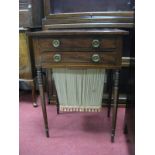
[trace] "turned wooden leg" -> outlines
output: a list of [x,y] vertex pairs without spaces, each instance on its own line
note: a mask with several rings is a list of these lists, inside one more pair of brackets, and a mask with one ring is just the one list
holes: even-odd
[[32,95],[33,107],[38,107],[38,105],[36,101],[36,88],[35,81],[34,79],[31,83],[32,91]]
[[127,102],[125,112],[124,123],[123,130],[124,134],[128,134],[128,130],[126,121],[127,119],[127,111],[126,113],[127,110],[128,100],[127,98]]
[[118,94],[119,88],[119,70],[115,70],[114,75],[114,83],[113,94],[114,92],[113,98],[114,96],[113,102],[114,106],[113,104],[113,109],[112,124],[112,129],[111,138],[111,142],[114,142],[115,132],[116,126],[117,114],[118,100],[119,92]]
[[109,83],[108,90],[109,93],[108,98],[108,108],[107,117],[110,117],[111,108],[112,96],[112,91],[113,81],[113,77],[112,70],[109,70],[108,73],[108,85]]
[[43,83],[43,79],[42,72],[41,68],[37,68],[37,77],[39,89],[41,99],[41,103],[43,115],[44,123],[45,128],[46,136],[49,137],[49,132],[48,125],[47,114],[45,101],[45,97]]
[[46,73],[47,75],[47,85],[46,83],[47,87],[47,88],[46,92],[47,90],[48,102],[49,105],[52,98],[53,93],[52,80],[52,73],[51,69],[47,69]]
[[59,101],[57,93],[56,94],[56,102],[57,110],[57,114],[59,114]]

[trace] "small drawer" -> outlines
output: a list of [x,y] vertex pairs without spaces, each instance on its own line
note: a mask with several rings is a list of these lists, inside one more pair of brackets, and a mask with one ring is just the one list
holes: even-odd
[[116,40],[115,38],[103,38],[95,37],[91,38],[87,37],[88,38],[83,37],[79,38],[77,37],[75,38],[43,38],[38,40],[38,44],[42,50],[43,51],[64,51],[69,52],[76,51],[80,52],[81,51],[103,51],[103,50],[107,51],[111,51],[111,50],[116,48],[117,47]]
[[119,58],[117,53],[115,52],[43,52],[41,56],[41,63],[44,64],[44,63],[49,64],[58,64],[58,65],[62,63],[63,65],[63,63],[86,64],[100,64],[113,65],[117,65],[119,62]]

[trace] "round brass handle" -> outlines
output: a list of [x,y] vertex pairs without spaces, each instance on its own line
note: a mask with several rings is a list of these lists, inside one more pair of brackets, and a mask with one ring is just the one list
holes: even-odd
[[94,39],[92,42],[93,49],[94,48],[98,48],[100,45],[100,41],[98,39]]
[[97,63],[98,62],[100,61],[100,55],[98,54],[93,54],[91,58],[93,62]]
[[52,43],[52,45],[56,48],[60,46],[60,41],[58,40],[53,40]]
[[54,62],[60,62],[61,60],[61,55],[59,54],[55,54],[53,57]]

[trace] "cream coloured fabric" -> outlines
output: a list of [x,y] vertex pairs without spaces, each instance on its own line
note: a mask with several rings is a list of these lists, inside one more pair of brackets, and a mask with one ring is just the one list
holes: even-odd
[[105,76],[105,70],[103,69],[70,69],[65,68],[61,69],[53,69],[53,76],[55,83],[57,91],[60,107],[60,111],[88,111],[95,112],[100,111],[101,108],[103,91]]

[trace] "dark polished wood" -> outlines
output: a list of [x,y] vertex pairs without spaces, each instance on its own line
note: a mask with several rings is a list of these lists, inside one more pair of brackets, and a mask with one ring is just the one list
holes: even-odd
[[[28,35],[32,42],[33,48],[31,56],[33,56],[32,60],[34,60],[34,67],[36,67],[38,71],[37,71],[39,87],[40,92],[42,101],[42,106],[45,124],[45,130],[47,131],[48,127],[47,122],[47,116],[45,106],[45,96],[43,90],[43,86],[42,81],[41,72],[40,68],[50,69],[55,68],[85,68],[83,69],[90,68],[98,68],[111,69],[115,70],[116,69],[120,69],[122,64],[121,58],[122,56],[122,45],[123,47],[122,41],[123,35],[127,35],[128,33],[127,31],[114,29],[104,29],[98,30],[92,29],[88,30],[83,29],[79,30],[77,29],[71,30],[52,30],[37,32],[29,32]],[[118,71],[116,70],[115,74],[114,87],[114,106],[113,110],[112,129],[111,141],[114,141],[116,121],[117,114],[118,94],[118,77],[119,79]],[[57,113],[59,113],[59,102],[57,97]],[[94,46],[92,43],[94,39],[97,40]],[[81,49],[78,53],[75,49]],[[94,53],[97,58],[93,59]],[[58,57],[55,60],[55,54]],[[54,39],[55,41],[56,44],[53,44]],[[65,48],[69,49],[68,52]],[[73,39],[73,44],[71,43]]]
[[111,141],[114,142],[115,132],[116,127],[117,113],[118,101],[119,91],[118,93],[119,89],[119,70],[115,70],[114,75],[114,81],[113,94],[114,98],[113,103],[113,109],[112,124],[112,128]]
[[[94,35],[94,38],[82,36],[83,37],[78,37],[74,38],[73,36],[71,37],[67,37],[67,36],[63,38],[62,36],[61,38],[57,36],[57,38],[53,37],[45,38],[41,39],[41,37],[38,41],[38,43],[40,47],[43,47],[49,51],[49,50],[54,51],[67,51],[65,52],[72,50],[70,51],[75,51],[79,52],[82,51],[82,52],[86,51],[90,51],[90,50],[94,51],[98,51],[105,50],[105,51],[111,49],[115,49],[116,47],[117,42],[116,41],[117,38],[109,37],[104,38],[102,37],[97,36],[95,37]],[[100,44],[98,48],[93,48],[92,44],[94,39],[98,39],[99,43]],[[59,47],[55,47],[51,44],[56,40],[58,40],[60,43]]]
[[37,78],[39,89],[40,94],[41,98],[41,104],[43,113],[44,123],[46,136],[49,137],[49,132],[48,125],[47,114],[45,100],[44,90],[43,83],[43,77],[41,68],[37,67]]
[[59,99],[57,93],[56,96],[56,102],[57,110],[57,114],[59,114],[60,113],[59,108]]
[[[33,45],[35,64],[36,66],[40,66],[40,64],[43,68],[60,67],[58,68],[65,67],[75,67],[80,68],[78,67],[89,68],[119,68],[121,67],[121,63],[122,41],[122,35],[127,35],[128,33],[127,31],[114,29],[110,29],[94,30],[95,29],[87,30],[84,29],[80,30],[75,29],[73,30],[60,30],[58,31],[52,30],[37,32],[28,32],[28,36],[32,36],[33,40]],[[88,40],[89,40],[89,44],[84,45],[78,44],[76,44],[76,48],[81,48],[81,52],[74,52],[75,50],[73,46],[68,48],[70,48],[71,49],[67,52],[63,52],[61,49],[63,48],[58,48],[57,51],[59,52],[54,52],[55,50],[53,50],[52,40],[59,37],[61,42],[61,35],[66,38],[71,42],[67,44],[72,44],[72,40],[71,38],[77,38],[77,40],[84,37]],[[101,48],[96,48],[93,53],[93,52],[92,42],[94,38],[103,38],[101,42]],[[91,62],[92,53],[99,54],[100,58],[100,62],[96,63]],[[61,62],[54,62],[53,58],[54,54],[58,54],[57,53],[61,54],[62,60]],[[107,45],[104,45],[104,39],[106,43],[107,41]],[[49,41],[51,38],[51,46]],[[82,46],[84,46],[84,50],[82,50]],[[68,36],[72,37],[68,39]],[[84,52],[84,51],[88,51],[89,52]],[[111,39],[109,42],[109,38]],[[62,45],[65,46],[67,45]],[[78,61],[79,63],[76,62]],[[61,47],[61,43],[60,46]]]
[[30,32],[26,33],[30,36],[34,36],[33,37],[37,36],[42,37],[55,36],[56,34],[57,38],[59,36],[63,37],[61,36],[67,35],[65,36],[81,35],[95,35],[105,37],[102,35],[118,35],[122,36],[120,35],[125,35],[129,34],[129,32],[124,30],[119,29],[115,29],[105,28],[99,29],[93,28],[95,29],[71,29],[65,30],[67,29],[55,30],[47,30],[34,32]]
[[107,81],[108,85],[108,111],[107,116],[110,117],[111,107],[112,97],[112,93],[113,79],[113,70],[108,70],[108,83]]
[[47,86],[47,90],[48,100],[48,104],[50,104],[51,99],[52,101],[53,90],[52,77],[52,70],[51,69],[47,69],[46,71],[46,75],[47,79],[46,77],[47,81],[46,86]]
[[35,82],[37,81],[32,81],[32,85],[31,83],[32,87],[32,97],[33,105],[34,107],[38,107],[38,105],[36,99],[36,86]]
[[19,27],[24,27],[24,28],[28,27],[31,28],[40,27],[42,26],[43,10],[43,0],[19,0]]

